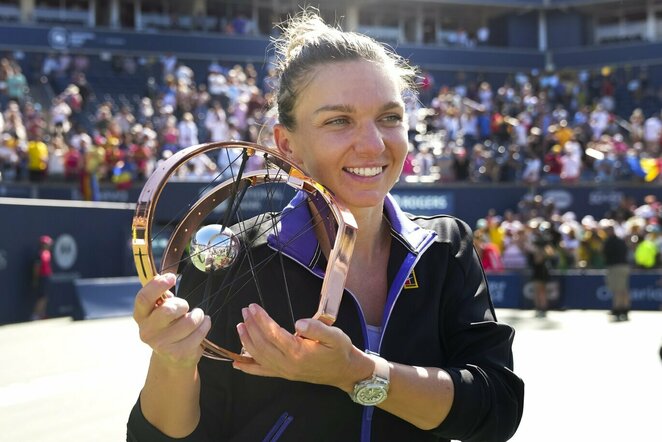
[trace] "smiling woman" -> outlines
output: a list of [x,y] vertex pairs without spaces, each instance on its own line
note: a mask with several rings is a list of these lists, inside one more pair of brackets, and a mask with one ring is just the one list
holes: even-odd
[[[294,112],[295,130],[289,130],[283,125],[278,125],[273,129],[277,146],[316,180],[322,183],[358,216],[364,219],[380,221],[384,197],[396,182],[401,172],[408,146],[406,125],[403,120],[404,105],[397,79],[381,65],[365,61],[346,61],[319,66],[310,74],[312,79],[307,84],[306,92],[301,93]],[[333,81],[338,78],[344,78],[343,82]],[[372,79],[369,83],[364,82],[366,78]]]
[[[512,328],[497,322],[480,262],[472,245],[471,230],[464,222],[444,215],[419,219],[403,212],[389,193],[400,174],[407,151],[406,99],[414,97],[415,68],[371,38],[327,26],[311,8],[286,22],[276,43],[280,80],[274,104],[279,119],[273,130],[278,158],[298,169],[333,194],[336,201],[351,212],[357,227],[351,260],[347,259],[344,292],[335,324],[305,316],[308,306],[317,304],[324,284],[342,285],[343,281],[325,273],[343,241],[333,243],[324,225],[315,221],[326,218],[311,197],[300,191],[282,212],[272,213],[274,234],[245,246],[247,254],[280,254],[283,276],[263,271],[230,283],[242,286],[243,296],[231,300],[239,308],[238,319],[216,320],[186,301],[225,283],[227,270],[189,266],[178,283],[176,298],[169,291],[177,282],[173,274],[157,275],[137,294],[134,314],[142,339],[154,349],[146,381],[128,422],[129,441],[167,441],[177,437],[187,441],[247,440],[414,441],[481,440],[506,441],[518,428],[523,408],[523,382],[513,373]],[[202,357],[201,344],[209,337],[240,343],[244,353],[230,364]],[[265,308],[281,299],[286,290],[294,327],[282,322],[282,314]],[[310,234],[290,235],[296,226],[313,226]],[[277,245],[281,237],[289,238],[284,248]],[[217,230],[227,232],[228,217]]]

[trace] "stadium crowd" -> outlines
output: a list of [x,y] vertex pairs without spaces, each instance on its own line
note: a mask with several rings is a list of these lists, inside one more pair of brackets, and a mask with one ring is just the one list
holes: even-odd
[[589,215],[580,218],[573,212],[561,212],[555,208],[553,201],[544,199],[541,195],[530,194],[518,203],[518,211],[509,211],[500,215],[491,210],[485,217],[478,220],[474,233],[476,248],[479,252],[484,267],[487,272],[498,272],[506,270],[522,270],[532,267],[534,260],[540,260],[548,270],[591,269],[601,269],[605,267],[604,243],[611,228],[618,237],[625,239],[628,249],[627,260],[631,267],[643,270],[661,269],[662,263],[662,202],[654,195],[649,195],[639,202],[630,197],[623,197],[619,205],[598,220]]
[[[661,182],[662,92],[653,90],[644,73],[626,81],[607,68],[599,72],[537,72],[517,74],[496,88],[487,82],[460,78],[455,85],[437,85],[431,73],[421,72],[420,98],[409,100],[410,149],[401,179],[408,182],[513,182],[527,185],[590,182]],[[263,76],[252,64],[227,66],[211,61],[202,74],[169,53],[149,65],[142,59],[127,56],[113,58],[113,69],[118,76],[149,70],[144,95],[134,102],[116,100],[91,86],[86,77],[92,57],[65,53],[44,55],[38,76],[56,93],[48,107],[32,101],[29,82],[10,54],[0,60],[0,168],[1,180],[42,182],[48,180],[80,181],[83,197],[95,200],[99,182],[112,182],[121,189],[147,177],[158,162],[184,147],[208,141],[242,140],[270,144],[268,105],[274,86],[274,70],[268,66]],[[521,203],[519,213],[489,214],[475,228],[486,271],[524,268],[537,247],[548,259],[549,265],[560,269],[602,267],[600,249],[607,225],[613,225],[620,236],[628,238],[632,264],[644,268],[659,266],[661,205],[653,195],[639,206],[629,199],[601,221],[560,212],[537,196]],[[193,164],[182,179],[197,179],[217,172],[224,165],[219,157]],[[647,112],[638,106],[623,119],[622,98],[632,103],[646,103]]]
[[[656,92],[642,71],[637,77],[625,79],[606,68],[599,72],[546,72],[518,73],[497,88],[485,81],[463,79],[461,74],[455,85],[436,85],[433,75],[423,71],[419,99],[409,101],[411,147],[403,173],[403,180],[418,182],[516,182],[530,184],[593,182],[660,182],[662,130],[662,89]],[[158,161],[181,148],[201,142],[233,139],[269,143],[269,133],[262,133],[275,77],[271,68],[262,76],[253,65],[224,66],[211,61],[205,73],[196,72],[173,54],[165,54],[157,62],[147,65],[144,59],[129,56],[113,58],[113,69],[118,76],[151,69],[140,101],[118,101],[91,86],[86,79],[92,56],[65,53],[44,55],[39,76],[55,94],[47,107],[31,100],[29,82],[10,53],[0,61],[0,101],[2,113],[0,124],[0,170],[3,180],[77,179],[85,174],[123,186],[146,177]],[[622,101],[646,105],[647,112],[638,106],[624,119]],[[214,160],[191,171],[193,176],[214,171]]]

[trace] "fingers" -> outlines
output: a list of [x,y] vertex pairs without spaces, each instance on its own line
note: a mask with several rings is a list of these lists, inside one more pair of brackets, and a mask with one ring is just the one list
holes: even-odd
[[295,324],[296,332],[298,336],[311,340],[316,341],[324,345],[330,344],[339,338],[340,329],[329,326],[318,320],[309,318],[298,320]]
[[167,292],[176,283],[176,275],[169,273],[162,275],[158,275],[144,286],[137,294],[134,305],[134,319],[138,322],[151,314],[155,307],[158,300],[166,293],[171,297],[171,293]]
[[196,363],[202,352],[201,343],[211,328],[211,319],[207,316],[199,309],[194,309],[186,314],[155,336],[153,340],[150,344],[155,352],[161,355],[165,355],[172,360],[178,361],[182,360],[193,359]]
[[277,324],[267,313],[263,308],[256,304],[251,304],[249,307],[242,309],[242,315],[244,319],[244,323],[238,325],[237,328],[243,346],[253,357],[273,359],[282,356],[292,344],[293,336]]
[[354,348],[350,338],[341,329],[326,325],[317,319],[303,319],[296,322],[297,335],[295,336],[279,326],[260,306],[252,304],[241,311],[245,321],[237,325],[237,330],[243,346],[253,358],[256,363],[234,362],[233,367],[247,373],[262,376],[276,376],[286,379],[331,385],[340,385],[346,376]]
[[134,318],[138,325],[141,340],[151,347],[160,360],[167,362],[170,366],[188,366],[197,364],[202,354],[201,343],[211,328],[211,321],[200,308],[195,308],[189,311],[189,304],[185,299],[176,297],[168,290],[176,283],[176,275],[170,274],[158,275],[141,289],[136,296],[134,307]]
[[[159,329],[155,336],[151,341],[155,349],[161,345],[168,345],[171,343],[177,343],[184,340],[194,333],[202,326],[206,318],[204,312],[200,309],[196,308],[188,312],[184,313],[174,320]],[[200,337],[201,342],[204,336]]]

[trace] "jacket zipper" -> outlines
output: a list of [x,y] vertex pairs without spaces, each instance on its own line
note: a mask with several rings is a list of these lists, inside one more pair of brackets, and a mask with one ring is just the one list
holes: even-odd
[[[380,353],[382,339],[391,315],[392,310],[403,289],[406,280],[409,275],[422,255],[432,243],[437,234],[431,234],[426,243],[419,247],[417,254],[409,253],[406,257],[394,281],[394,284],[387,295],[387,305],[388,309],[384,314],[382,321],[384,325],[377,348],[377,352]],[[369,406],[365,406],[363,412],[362,426],[361,433],[361,442],[371,442],[372,419],[375,407]],[[367,326],[363,312],[355,297],[353,297],[361,313],[362,325],[365,341],[368,342],[367,335]],[[408,270],[402,273],[403,268]],[[393,289],[398,286],[397,290]]]
[[263,442],[276,442],[288,426],[293,420],[293,416],[291,416],[285,411],[279,418],[271,429],[267,434],[263,440]]
[[[381,347],[381,342],[393,308],[404,286],[406,280],[422,255],[433,242],[437,233],[432,233],[418,249],[417,254],[409,253],[405,259],[397,276],[396,274],[398,290],[393,292],[394,285],[387,296],[387,304],[389,301],[388,296],[392,293],[396,293],[391,301],[387,306],[389,310],[384,313],[382,334],[377,349],[378,354]],[[367,406],[363,408],[361,434],[361,442],[370,442],[371,438],[371,429],[374,407]],[[364,341],[369,348],[367,326],[364,313],[357,298],[349,289],[344,289],[351,295],[356,306],[360,314],[361,325]],[[314,275],[322,279],[324,276],[302,263],[297,259],[282,251],[279,251],[301,265]],[[409,271],[402,277],[402,269],[406,267]]]

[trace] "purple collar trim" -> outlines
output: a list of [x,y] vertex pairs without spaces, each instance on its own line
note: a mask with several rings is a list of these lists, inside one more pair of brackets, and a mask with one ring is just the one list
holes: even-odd
[[[311,216],[307,201],[307,193],[299,191],[283,211],[281,219],[278,226],[279,236],[270,235],[268,242],[270,246],[276,249],[281,249],[285,253],[308,267],[313,265],[318,255],[318,242],[311,223]],[[428,242],[431,235],[435,235],[434,232],[419,226],[407,217],[397,204],[391,194],[387,194],[384,204],[384,210],[394,233],[414,254],[418,254]]]
[[423,249],[428,242],[428,238],[432,235],[436,235],[433,231],[421,227],[409,219],[396,202],[390,193],[385,197],[384,208],[385,212],[394,232],[413,253],[417,254]]
[[307,193],[300,190],[283,210],[281,220],[278,224],[278,229],[279,233],[278,237],[272,234],[268,237],[268,244],[275,249],[282,250],[285,254],[290,256],[306,266],[311,267],[314,262],[317,255],[318,243],[312,224],[311,214],[307,202]]

